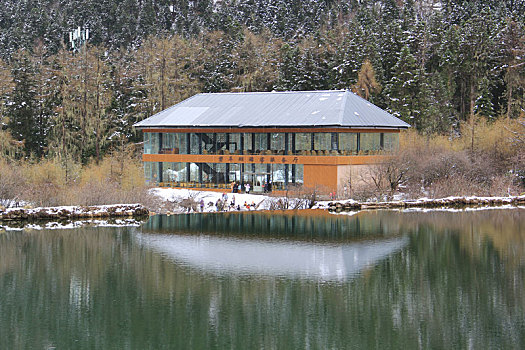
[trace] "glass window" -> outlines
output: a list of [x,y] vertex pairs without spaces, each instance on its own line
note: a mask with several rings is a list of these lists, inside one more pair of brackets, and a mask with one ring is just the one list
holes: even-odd
[[298,184],[303,184],[304,182],[304,165],[302,164],[297,164],[295,167],[295,182]]
[[331,132],[331,150],[336,150],[340,149],[338,147],[339,140],[338,139],[338,133],[333,132],[332,134]]
[[229,181],[232,182],[240,182],[241,179],[240,172],[241,169],[240,164],[230,164],[229,169]]
[[[292,145],[293,137],[294,134],[290,133],[288,133],[288,147],[287,145],[288,152],[291,152],[294,150],[293,143]],[[288,153],[290,154],[292,153]]]
[[380,150],[380,133],[361,133],[360,136],[360,150],[365,151],[363,152]]
[[217,133],[216,136],[216,144],[215,153],[222,154],[223,154],[227,147],[226,133]]
[[184,182],[186,178],[186,163],[177,163],[165,162],[163,165],[163,182]]
[[[270,173],[269,169],[267,164],[255,164],[255,171],[254,186],[263,186],[264,184],[267,180]],[[255,187],[254,190],[256,190]]]
[[202,146],[202,154],[212,154],[216,153],[215,142],[213,133],[198,133],[197,136],[200,137],[201,142]]
[[251,154],[253,153],[252,144],[252,133],[244,133],[244,148],[245,154]]
[[173,133],[162,133],[162,148],[165,149],[172,148],[174,147],[175,137],[174,138],[175,134]]
[[283,151],[283,155],[284,154],[285,146],[285,134],[283,133],[272,133],[271,136],[271,150],[279,152],[279,151]]
[[198,177],[199,171],[199,166],[195,163],[190,163],[190,181],[193,182],[198,182],[199,180],[199,175]]
[[159,179],[158,173],[159,165],[158,167],[159,162],[144,162],[144,167],[146,182],[153,183],[159,182],[158,181],[158,177]]
[[185,133],[176,133],[176,146],[175,151],[179,153],[180,154],[186,154],[187,152],[187,134]]
[[244,164],[243,178],[243,182],[245,183],[249,183],[253,186],[255,182],[255,164]]
[[151,140],[150,142],[151,137],[151,133],[144,132],[146,133],[143,134],[144,138],[144,154],[151,154]]
[[215,169],[214,176],[214,183],[223,184],[227,183],[226,182],[226,164],[224,163],[216,163],[215,166],[214,171]]
[[272,164],[272,189],[277,190],[281,190],[285,188],[285,165],[283,164]]
[[148,132],[144,133],[144,153],[147,154],[158,154],[159,152],[159,133],[151,133]]
[[162,146],[160,152],[162,154],[186,154],[186,135],[188,134],[182,133],[162,133]]
[[230,153],[233,154],[241,154],[241,134],[239,133],[232,133],[230,134],[229,135],[229,144],[228,148]]
[[357,133],[339,133],[339,150],[344,151],[353,151],[351,152],[357,151]]
[[255,149],[259,154],[261,151],[263,152],[268,149],[268,138],[267,133],[255,133]]
[[295,146],[296,152],[307,151],[311,150],[311,133],[296,133],[295,136]]
[[315,133],[314,136],[314,148],[316,151],[321,150],[331,150],[331,133]]
[[199,168],[202,169],[202,182],[205,183],[210,183],[215,182],[215,164],[213,163],[198,163]]
[[399,148],[399,133],[384,133],[384,149],[387,150],[398,150]]
[[199,148],[201,141],[201,140],[200,136],[194,133],[191,133],[190,138],[190,154],[199,154]]

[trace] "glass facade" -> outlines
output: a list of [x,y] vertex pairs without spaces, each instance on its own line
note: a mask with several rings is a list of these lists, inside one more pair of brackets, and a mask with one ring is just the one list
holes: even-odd
[[170,133],[157,133],[145,132],[144,137],[144,154],[181,154],[228,155],[232,154],[259,155],[353,155],[359,152],[367,154],[383,150],[397,150],[399,146],[399,133],[375,133],[371,132],[361,133],[344,132],[336,133],[332,132],[298,133]]
[[244,190],[244,184],[249,183],[253,191],[261,193],[264,189],[264,183],[270,183],[273,190],[282,190],[286,189],[287,185],[303,183],[303,170],[304,166],[300,164],[295,165],[287,164],[275,164],[203,163],[169,162],[144,162],[146,181],[153,183],[159,183],[163,186],[171,187],[208,188],[230,189],[232,182],[236,182],[242,185]]

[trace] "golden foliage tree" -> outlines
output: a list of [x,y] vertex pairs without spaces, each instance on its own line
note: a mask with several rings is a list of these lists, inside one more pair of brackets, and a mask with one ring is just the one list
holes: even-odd
[[236,76],[237,78],[235,84],[237,89],[244,91],[269,91],[273,89],[279,77],[278,72],[276,68],[279,61],[279,47],[282,45],[281,40],[273,40],[271,33],[265,32],[260,35],[256,35],[248,30],[244,30],[244,39],[241,45],[236,46],[234,50],[234,56],[238,62]]
[[3,126],[8,124],[8,119],[6,115],[6,97],[14,90],[14,85],[9,66],[5,62],[0,59],[0,156],[12,158],[16,155],[17,151],[22,145],[13,139],[9,131],[3,130]]
[[381,91],[381,86],[376,80],[375,76],[375,72],[371,63],[367,58],[363,64],[358,74],[358,80],[354,88],[354,92],[358,94],[361,97],[367,100],[369,99],[372,93],[376,93]]

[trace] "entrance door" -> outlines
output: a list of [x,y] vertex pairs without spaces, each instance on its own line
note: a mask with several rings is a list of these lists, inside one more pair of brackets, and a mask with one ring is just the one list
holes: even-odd
[[264,172],[262,173],[258,172],[256,173],[252,172],[248,172],[244,171],[243,176],[244,184],[249,183],[253,192],[263,192],[264,188],[265,187],[263,187],[269,173]]
[[264,188],[265,187],[263,187],[266,180],[267,174],[265,173],[257,173],[255,175],[254,192],[263,192]]

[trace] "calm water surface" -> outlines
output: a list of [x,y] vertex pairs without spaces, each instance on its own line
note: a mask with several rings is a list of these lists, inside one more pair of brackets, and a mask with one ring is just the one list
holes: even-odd
[[324,212],[223,214],[156,216],[140,227],[89,227],[73,229],[0,232],[0,349],[269,349],[468,348],[477,349],[496,348],[525,349],[525,208],[469,212],[369,212],[352,215],[332,215]]

